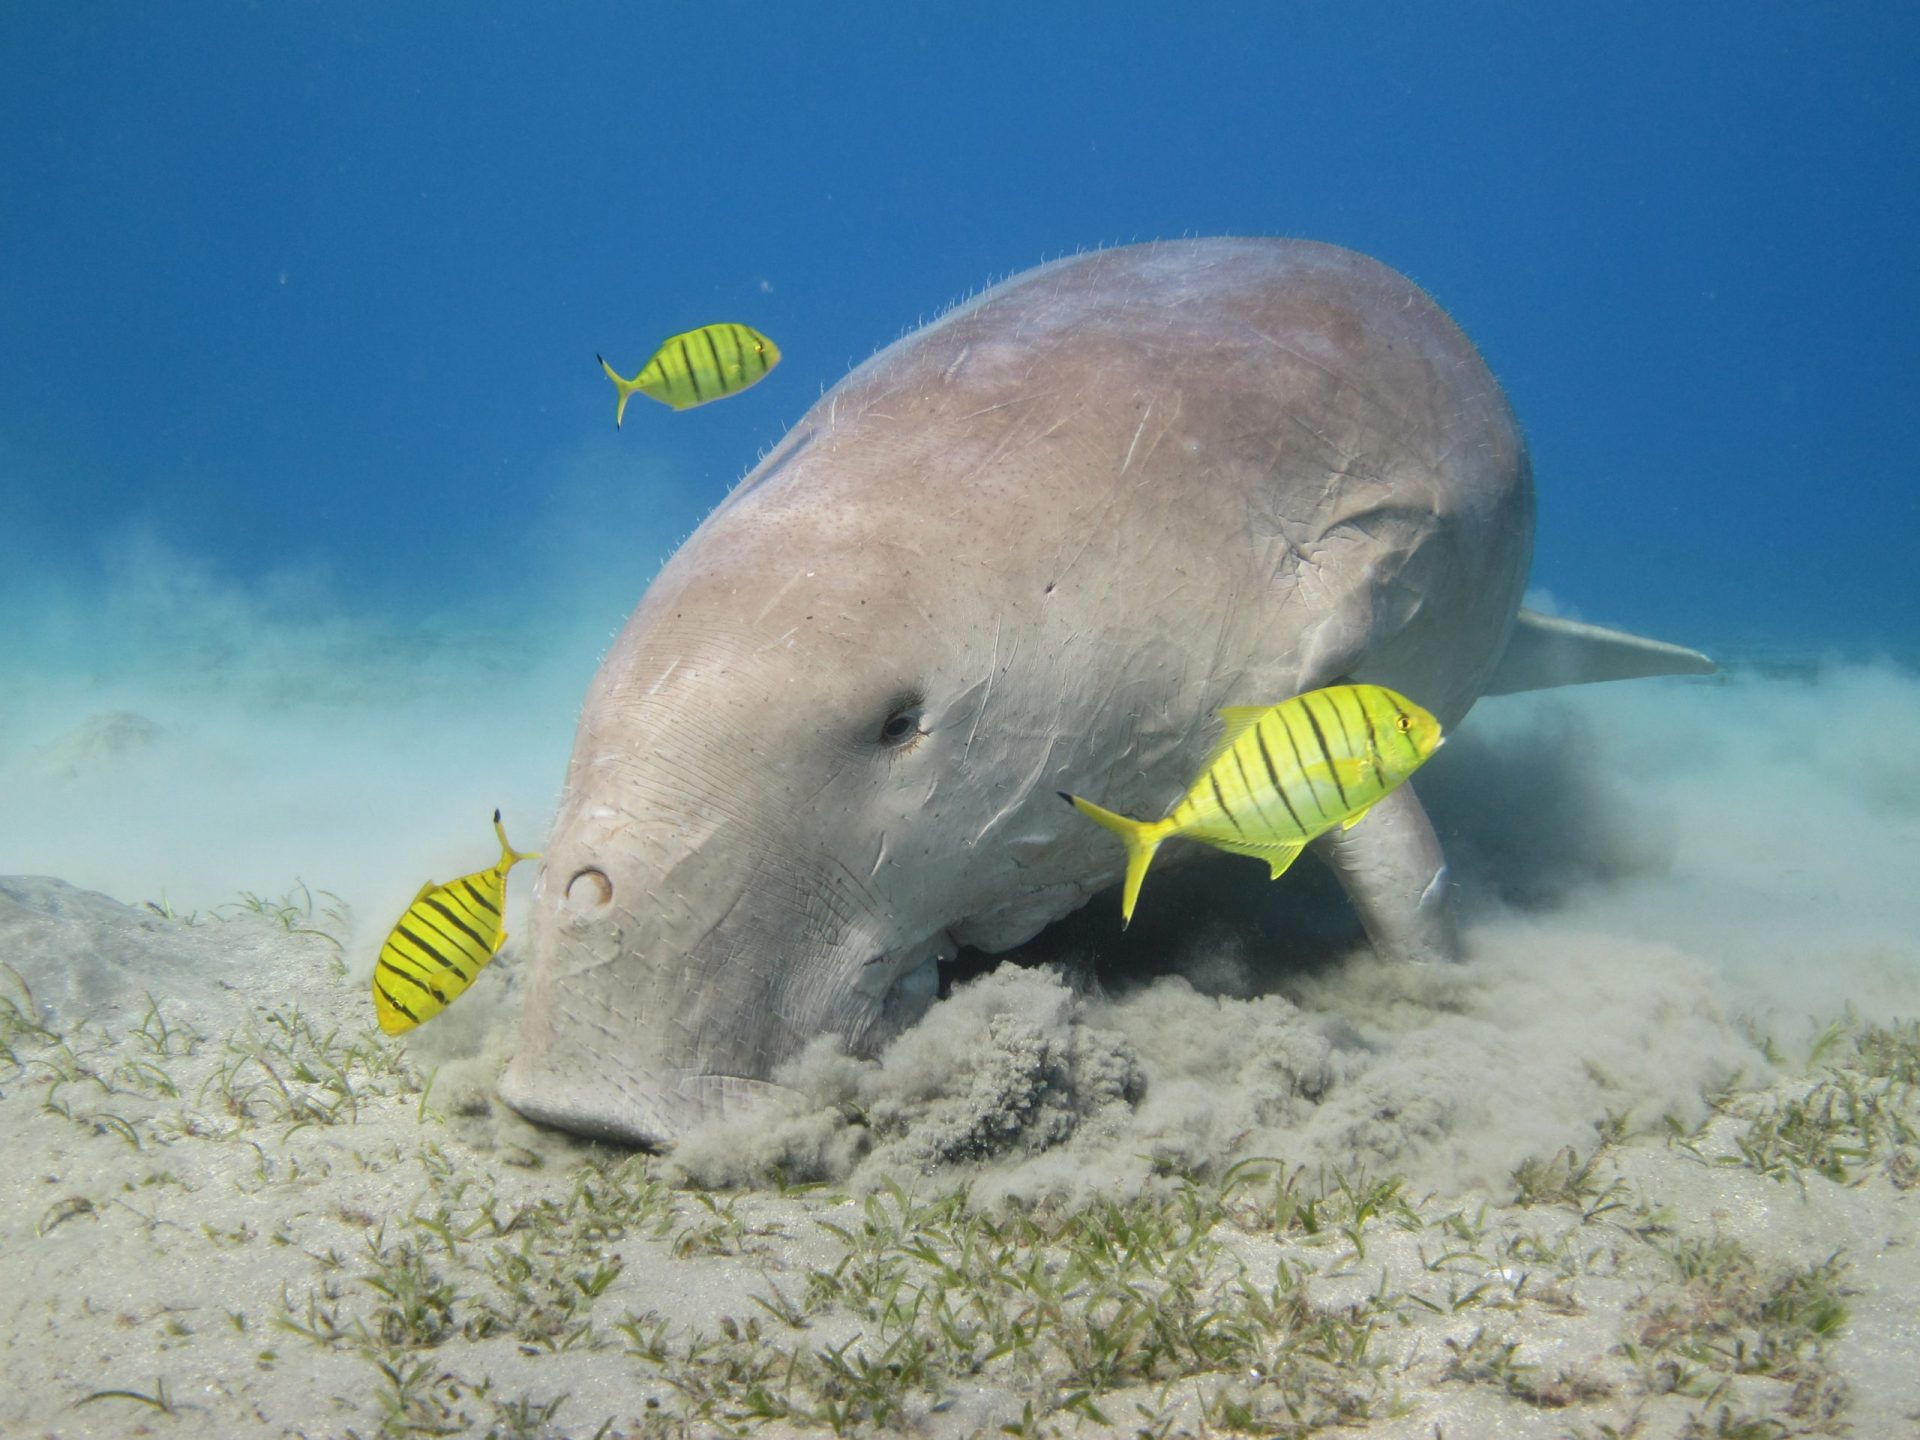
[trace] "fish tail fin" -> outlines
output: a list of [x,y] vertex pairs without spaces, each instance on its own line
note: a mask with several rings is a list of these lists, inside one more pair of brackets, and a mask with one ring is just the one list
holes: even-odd
[[497,808],[493,814],[493,824],[502,848],[502,856],[497,868],[503,876],[515,864],[521,861],[539,859],[541,852],[517,852],[510,846],[504,828],[501,813]]
[[637,375],[632,381],[621,377],[602,356],[595,355],[606,375],[614,384],[618,393],[616,412],[616,430],[621,427],[625,408],[630,397],[639,387],[639,379]]
[[1139,821],[1110,811],[1080,797],[1059,792],[1078,811],[1118,836],[1125,846],[1127,861],[1122,901],[1123,930],[1129,925],[1144,876],[1158,847],[1168,832],[1162,823]]

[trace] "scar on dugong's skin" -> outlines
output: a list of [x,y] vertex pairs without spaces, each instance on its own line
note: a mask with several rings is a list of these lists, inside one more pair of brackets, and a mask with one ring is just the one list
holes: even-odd
[[[1469,341],[1421,290],[1377,261],[1324,244],[1272,239],[1210,239],[1133,246],[1063,260],[1014,277],[881,352],[823,397],[664,566],[601,667],[588,696],[533,906],[531,985],[503,1098],[532,1119],[633,1142],[668,1143],[698,1118],[781,1095],[773,1070],[821,1033],[868,1052],[923,1012],[936,993],[937,963],[965,944],[998,951],[1024,941],[1120,877],[1121,849],[1056,799],[1071,790],[1133,815],[1160,815],[1198,771],[1224,706],[1270,703],[1344,678],[1392,686],[1454,727],[1480,695],[1582,681],[1712,669],[1697,652],[1523,612],[1535,509],[1529,459],[1504,395]],[[1444,857],[1410,784],[1352,829],[1319,841],[1379,951],[1415,961],[1454,957]]]

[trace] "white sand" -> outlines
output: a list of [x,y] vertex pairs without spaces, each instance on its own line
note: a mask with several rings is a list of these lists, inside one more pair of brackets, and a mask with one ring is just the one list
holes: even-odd
[[[977,1312],[1031,1306],[1032,1353],[998,1357],[897,1387],[908,1429],[935,1435],[995,1434],[1032,1400],[1050,1428],[1102,1430],[1059,1407],[1074,1394],[1071,1325],[1002,1280],[957,1277],[963,1223],[921,1220],[937,1256],[860,1231],[899,1222],[879,1161],[887,1151],[919,1204],[971,1181],[977,1197],[1103,1192],[1126,1203],[1089,1229],[1107,1234],[1179,1187],[1131,1155],[1247,1147],[1241,1124],[1272,1125],[1257,1144],[1332,1167],[1358,1195],[1386,1171],[1341,1159],[1341,1140],[1396,1131],[1424,1165],[1487,1164],[1502,1145],[1457,1103],[1404,1124],[1389,1112],[1417,1095],[1461,1097],[1442,1060],[1488,996],[1513,996],[1513,959],[1479,960],[1399,1060],[1343,1066],[1285,1000],[1211,1002],[1175,981],[1133,1001],[1083,1003],[1047,974],[1004,971],[966,991],[864,1078],[866,1098],[895,1106],[850,1192],[705,1194],[648,1181],[649,1166],[531,1129],[485,1102],[486,1061],[447,1060],[424,1107],[418,1059],[367,1032],[365,999],[326,943],[251,915],[191,928],[50,882],[8,882],[0,894],[0,941],[64,1040],[14,1030],[0,1121],[9,1166],[0,1193],[7,1347],[0,1434],[41,1436],[707,1433],[750,1403],[743,1371],[776,1359],[764,1388],[788,1405],[825,1409],[821,1368],[789,1365],[851,1342],[871,1355],[928,1326],[899,1297],[946,1288]],[[1118,1432],[1146,1422],[1203,1434],[1208,1404],[1237,1397],[1276,1424],[1290,1384],[1305,1414],[1370,1416],[1369,1435],[1598,1435],[1640,1419],[1642,1435],[1710,1434],[1720,1412],[1822,1433],[1827,1411],[1862,1435],[1896,1435],[1920,1407],[1915,1095],[1861,1076],[1863,1059],[1842,1042],[1822,1072],[1884,1097],[1884,1125],[1840,1182],[1783,1163],[1779,1177],[1727,1162],[1754,1118],[1809,1092],[1811,1080],[1745,1056],[1769,1082],[1726,1098],[1707,1127],[1678,1143],[1657,1125],[1607,1149],[1577,1184],[1563,1152],[1538,1204],[1516,1206],[1514,1181],[1395,1191],[1359,1222],[1337,1182],[1317,1227],[1275,1227],[1272,1171],[1228,1197],[1195,1273],[1217,1311],[1241,1281],[1271,1292],[1284,1265],[1309,1316],[1248,1342],[1274,1364],[1180,1376],[1176,1361],[1090,1398]],[[1056,1093],[1010,1120],[1005,1079],[1041,1033],[1091,1055],[1129,1053],[1147,1083],[1137,1107],[1111,1094],[1111,1063],[1059,1070]],[[1834,1258],[1846,1319],[1829,1340],[1761,1311],[1782,1280]],[[1305,1096],[1238,1048],[1263,1033],[1322,1059]],[[891,1257],[896,1315],[808,1279],[874,1263]],[[1695,1022],[1663,1037],[1659,1012],[1674,988],[1650,969],[1620,982],[1650,999],[1648,1054],[1699,1040]],[[1538,1075],[1543,1106],[1567,1107],[1565,1072],[1615,1063],[1559,1029],[1565,1064]],[[977,1060],[943,1086],[878,1077],[972,1045]],[[978,1124],[973,1161],[919,1168],[969,1105]],[[1130,1272],[1122,1256],[1099,1265],[1146,1288],[1180,1278],[1180,1241]],[[1006,1241],[1001,1263],[1065,1263],[1075,1246]],[[1308,1322],[1344,1326],[1346,1338],[1304,1355],[1282,1343]],[[1204,1007],[1224,1043],[1203,1056],[1178,1033]],[[1080,1314],[1099,1287],[1080,1276],[1058,1314]],[[1219,1106],[1202,1102],[1180,1069],[1214,1078]],[[796,1330],[770,1312],[810,1301],[818,1305]],[[1488,1086],[1520,1082],[1482,1049]],[[1621,1096],[1594,1078],[1593,1120]],[[1751,1361],[1772,1325],[1790,1349]],[[1708,1273],[1686,1284],[1676,1254]]]

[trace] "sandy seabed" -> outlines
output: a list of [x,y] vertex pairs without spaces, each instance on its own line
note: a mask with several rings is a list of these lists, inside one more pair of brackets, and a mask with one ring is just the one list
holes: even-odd
[[876,1060],[811,1051],[782,1076],[811,1102],[782,1120],[694,1136],[671,1157],[635,1156],[529,1127],[492,1100],[521,980],[513,946],[463,1004],[401,1044],[373,1031],[364,978],[377,940],[307,893],[183,916],[38,878],[0,879],[0,1212],[6,1436],[598,1436],[843,1433],[1646,1437],[1920,1434],[1920,770],[1898,737],[1920,732],[1912,678],[1868,669],[1813,682],[1627,688],[1584,710],[1541,704],[1492,714],[1424,785],[1472,900],[1466,965],[1415,971],[1352,955],[1264,984],[1257,942],[1202,926],[1156,978],[1117,983],[1083,967],[1001,968],[965,984]]

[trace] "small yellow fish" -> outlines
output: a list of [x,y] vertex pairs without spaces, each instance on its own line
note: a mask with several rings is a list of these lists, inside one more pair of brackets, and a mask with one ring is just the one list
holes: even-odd
[[680,411],[740,392],[758,382],[779,362],[780,352],[771,340],[745,324],[720,322],[668,338],[632,380],[623,379],[603,357],[596,357],[618,392],[616,428],[620,427],[628,400],[637,391]]
[[381,1030],[389,1035],[401,1034],[430,1019],[463,994],[499,950],[506,938],[502,916],[508,871],[519,861],[539,858],[537,853],[521,854],[510,847],[497,809],[492,818],[503,852],[496,866],[443,884],[426,883],[392,930],[379,953],[372,982],[373,1001]]
[[1232,707],[1219,712],[1227,729],[1186,795],[1158,822],[1143,822],[1110,812],[1084,799],[1060,792],[1081,812],[1119,836],[1127,848],[1127,867],[1122,901],[1123,927],[1129,923],[1146,870],[1160,843],[1175,835],[1195,839],[1229,852],[1264,859],[1277,879],[1312,839],[1339,824],[1348,829],[1430,757],[1443,741],[1440,724],[1430,713],[1394,691],[1374,685],[1346,684],[1311,691],[1272,706]]

